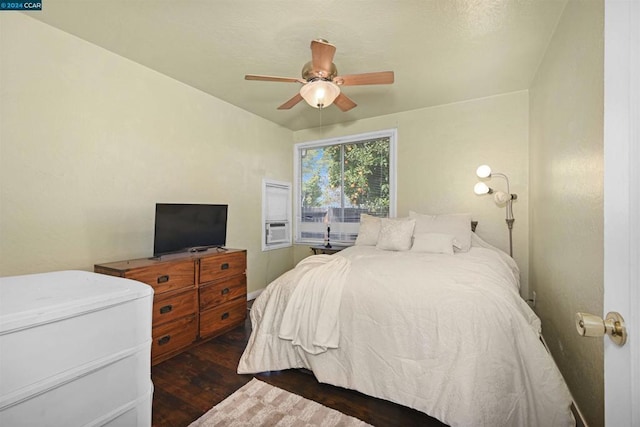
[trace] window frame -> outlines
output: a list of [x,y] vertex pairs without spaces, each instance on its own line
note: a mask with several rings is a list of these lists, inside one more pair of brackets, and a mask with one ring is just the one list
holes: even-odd
[[[301,165],[301,159],[300,154],[303,149],[326,147],[337,145],[352,144],[380,138],[389,138],[389,217],[396,217],[397,205],[397,128],[376,131],[344,136],[302,142],[294,144],[293,155],[294,177],[293,181],[294,187],[294,204],[293,209],[295,213],[293,217],[294,233],[294,244],[314,244],[323,243],[323,239],[301,238],[301,227],[300,214],[302,198],[301,192],[302,188]],[[353,241],[343,241],[331,238],[331,243],[353,244]],[[359,223],[354,223],[354,227],[359,228]]]

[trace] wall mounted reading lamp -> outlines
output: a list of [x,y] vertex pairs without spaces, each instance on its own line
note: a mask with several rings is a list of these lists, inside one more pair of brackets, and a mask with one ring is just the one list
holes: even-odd
[[509,252],[510,256],[513,256],[512,238],[512,231],[514,220],[512,208],[512,201],[517,199],[517,195],[510,192],[510,186],[508,177],[504,174],[495,172],[492,172],[490,167],[486,165],[480,165],[477,169],[476,173],[479,178],[489,178],[496,176],[504,178],[507,186],[507,192],[495,191],[483,182],[478,182],[474,187],[474,191],[477,195],[492,194],[494,195],[494,200],[497,205],[502,205],[506,204],[506,221],[509,231]]

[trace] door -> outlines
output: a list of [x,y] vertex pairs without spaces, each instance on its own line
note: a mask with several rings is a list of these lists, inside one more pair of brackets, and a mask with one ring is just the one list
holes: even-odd
[[604,199],[604,312],[617,311],[625,318],[629,339],[621,348],[608,339],[604,338],[605,390],[605,422],[608,427],[627,426],[640,426],[640,320],[640,113],[640,0],[605,0],[604,131],[604,154],[605,158]]

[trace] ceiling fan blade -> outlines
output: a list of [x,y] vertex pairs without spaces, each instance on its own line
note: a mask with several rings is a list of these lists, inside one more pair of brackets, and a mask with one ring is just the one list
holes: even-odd
[[280,106],[278,108],[279,110],[290,109],[298,103],[303,100],[303,97],[299,94],[301,93],[297,93],[295,96],[290,99]]
[[283,77],[274,76],[258,75],[253,75],[249,74],[245,76],[245,80],[267,81],[278,82],[297,82],[303,84],[307,82],[299,78]]
[[392,84],[394,81],[394,71],[385,71],[383,72],[378,72],[357,74],[337,76],[332,81],[338,85],[364,85],[387,84]]
[[337,106],[344,112],[348,111],[353,108],[357,106],[357,104],[348,97],[342,93],[341,92],[335,100],[334,99],[334,104]]
[[319,77],[327,77],[330,73],[336,48],[335,46],[323,40],[314,40],[311,42],[312,60],[312,69],[318,71],[323,71],[325,75]]

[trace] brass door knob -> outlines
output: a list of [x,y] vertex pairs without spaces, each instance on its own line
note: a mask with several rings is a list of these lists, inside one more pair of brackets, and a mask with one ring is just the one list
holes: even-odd
[[575,317],[576,321],[576,328],[579,335],[589,337],[600,337],[607,334],[613,342],[620,346],[626,344],[627,334],[624,319],[618,312],[609,312],[604,320],[600,317],[592,314],[578,312]]

